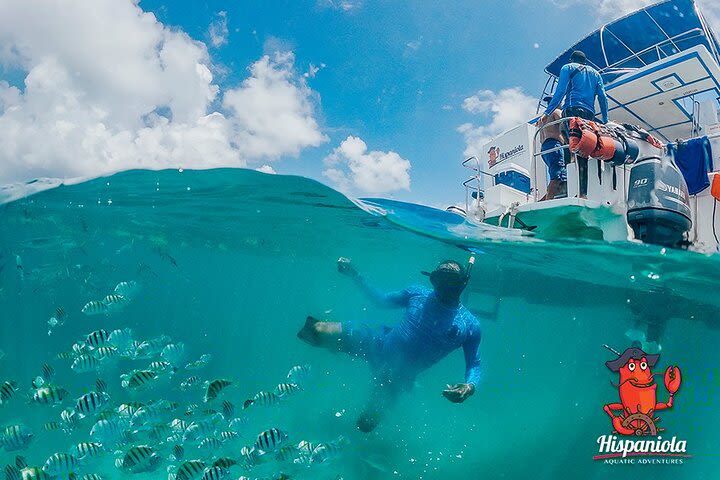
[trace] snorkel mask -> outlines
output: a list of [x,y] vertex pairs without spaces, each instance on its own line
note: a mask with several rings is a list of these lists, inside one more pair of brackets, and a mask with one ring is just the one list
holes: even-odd
[[423,271],[422,274],[430,277],[430,281],[435,289],[443,292],[460,294],[469,281],[472,268],[475,262],[475,258],[473,254],[470,258],[466,267],[464,267],[459,263],[453,260],[445,260],[438,265],[435,270],[431,272]]

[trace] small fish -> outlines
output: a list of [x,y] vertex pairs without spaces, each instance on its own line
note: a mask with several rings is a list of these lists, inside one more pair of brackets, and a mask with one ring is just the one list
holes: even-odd
[[150,364],[148,369],[156,373],[166,373],[170,372],[171,374],[175,372],[176,368],[170,363],[165,361],[154,361],[150,363]]
[[34,391],[31,398],[31,402],[44,405],[54,405],[59,404],[70,394],[67,390],[61,387],[51,385],[40,388]]
[[101,392],[106,392],[107,390],[107,383],[103,380],[99,378],[95,381],[95,385],[96,391]]
[[116,348],[123,353],[127,352],[132,343],[133,339],[133,333],[132,329],[128,328],[118,329],[112,331],[109,335],[107,342],[108,345]]
[[224,431],[220,432],[220,437],[221,441],[225,442],[228,441],[233,440],[239,437],[239,435],[236,431],[226,430],[228,431]]
[[199,460],[189,460],[180,465],[176,473],[175,480],[194,480],[198,478],[204,472],[207,467],[206,463]]
[[316,446],[316,445],[306,440],[303,440],[298,443],[297,448],[297,449],[301,454],[306,455],[311,455]]
[[165,361],[176,367],[180,366],[185,356],[185,345],[181,342],[179,343],[166,345],[161,352],[161,358]]
[[275,455],[275,459],[280,462],[291,461],[297,456],[298,450],[296,446],[292,445],[288,445],[282,447],[276,451]]
[[100,301],[92,300],[85,304],[81,310],[81,314],[82,313],[89,316],[95,315],[106,314],[108,313],[108,307],[104,302]]
[[174,445],[172,451],[172,455],[174,456],[174,460],[177,461],[182,460],[184,456],[184,448],[180,445]]
[[106,307],[106,312],[113,312],[121,310],[128,304],[128,299],[121,295],[117,294],[110,294],[105,297],[102,302]]
[[35,466],[28,466],[19,471],[18,474],[17,480],[49,480],[54,479],[44,471],[41,467]]
[[130,374],[126,374],[122,376],[122,387],[132,390],[137,390],[149,387],[158,377],[153,371],[147,370],[138,370],[140,371],[135,371]]
[[185,367],[185,369],[190,370],[197,370],[205,367],[209,363],[212,358],[211,354],[203,354],[198,360],[188,363]]
[[244,417],[235,418],[229,421],[228,428],[233,431],[238,432],[239,432],[242,427],[247,424],[249,420],[247,417],[243,416]]
[[104,479],[106,478],[99,474],[95,473],[89,473],[84,475],[79,479],[82,480],[106,480]]
[[186,391],[199,383],[199,376],[190,376],[180,384],[180,386],[181,390]]
[[101,443],[93,442],[81,442],[71,447],[71,451],[75,454],[80,461],[86,458],[94,458],[99,456],[103,451],[103,446]]
[[76,402],[75,407],[75,411],[83,418],[98,411],[111,400],[108,394],[104,392],[97,392],[93,391],[81,396]]
[[276,392],[278,396],[282,396],[291,395],[297,393],[302,390],[299,385],[292,383],[280,383],[276,388]]
[[135,358],[148,358],[153,357],[159,354],[167,343],[166,337],[161,337],[142,342],[137,346],[135,353]]
[[86,337],[85,342],[87,346],[94,349],[99,347],[105,345],[108,340],[110,335],[108,331],[104,329],[100,329],[90,333]]
[[210,454],[222,447],[222,441],[215,437],[207,437],[200,441],[197,449],[206,454]]
[[43,471],[52,477],[70,478],[74,476],[74,472],[78,469],[78,462],[77,458],[70,454],[66,453],[54,453],[48,458],[43,467]]
[[104,445],[108,445],[121,444],[127,442],[127,434],[122,423],[115,419],[101,419],[96,422],[91,429],[90,434],[93,440]]
[[15,460],[15,465],[18,469],[22,469],[27,467],[29,465],[24,457],[20,455],[16,455]]
[[232,384],[231,380],[223,379],[217,379],[208,383],[206,388],[206,392],[204,396],[204,402],[206,403],[217,398],[221,391]]
[[76,358],[74,352],[61,352],[56,355],[56,359],[62,360],[66,360],[72,359]]
[[276,428],[271,428],[271,429],[261,432],[257,437],[255,444],[255,448],[262,451],[267,452],[273,451],[281,446],[287,440],[288,436],[286,433]]
[[215,460],[212,465],[213,467],[215,466],[219,466],[225,469],[230,469],[232,466],[237,465],[237,461],[231,458],[227,457],[220,457]]
[[187,428],[188,425],[186,421],[181,419],[175,418],[170,424],[170,426],[175,432],[180,433],[184,432]]
[[233,404],[229,401],[228,400],[224,400],[222,404],[222,413],[225,418],[228,419],[232,418],[234,416],[235,408]]
[[114,290],[114,293],[123,297],[129,300],[133,298],[139,293],[140,289],[140,285],[135,281],[124,281],[119,283],[118,283]]
[[324,463],[336,457],[340,453],[342,449],[348,442],[346,438],[342,436],[336,440],[331,442],[318,444],[313,450],[310,459],[312,463]]
[[63,424],[57,421],[52,421],[44,424],[43,428],[47,431],[57,431],[63,428]]
[[311,367],[308,365],[299,365],[291,368],[287,376],[287,377],[290,382],[301,386],[303,382],[308,379],[311,373]]
[[99,361],[95,357],[88,355],[81,355],[75,359],[71,365],[71,369],[77,373],[87,373],[99,370],[100,365]]
[[69,430],[73,430],[78,426],[80,419],[74,409],[67,408],[60,412],[60,416],[63,423],[64,429]]
[[220,466],[213,466],[206,469],[203,474],[202,480],[222,480],[226,478],[229,474],[228,470]]
[[267,407],[269,406],[273,406],[279,403],[279,397],[273,392],[269,392],[261,391],[256,394],[253,399],[249,399],[244,402],[243,408],[247,409],[252,405],[258,405]]
[[152,447],[145,445],[141,445],[139,446],[134,446],[128,450],[122,459],[122,470],[128,473],[136,474],[140,473],[151,472],[157,469],[163,459],[156,453]]
[[102,360],[112,358],[118,356],[120,353],[117,348],[110,346],[100,346],[93,352],[95,357],[99,360]]
[[0,386],[0,405],[2,405],[9,401],[12,397],[13,398],[18,389],[18,385],[16,381],[10,380],[3,382]]

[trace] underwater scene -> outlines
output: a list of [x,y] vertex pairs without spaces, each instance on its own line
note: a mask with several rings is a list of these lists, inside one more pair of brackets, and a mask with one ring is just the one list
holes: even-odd
[[[506,229],[472,226],[453,213],[382,199],[351,200],[314,180],[238,169],[130,171],[71,185],[62,185],[29,195],[5,189],[0,210],[0,475],[10,480],[35,478],[120,479],[441,479],[672,478],[715,479],[720,475],[719,355],[720,335],[719,257],[634,243],[545,242]],[[460,348],[418,374],[368,433],[356,426],[373,388],[373,372],[364,358],[310,345],[297,337],[308,317],[381,329],[401,323],[404,308],[381,308],[337,262],[342,257],[374,288],[385,293],[433,286],[424,274],[448,259],[473,268],[461,301],[480,321],[480,377],[473,395],[461,404],[449,401],[442,391],[465,380],[465,358]],[[619,373],[607,365],[633,344],[647,352],[657,394],[656,435],[684,446],[656,456],[653,464],[619,465],[625,456],[599,454],[600,437],[613,435],[613,423],[604,407],[619,402]]]

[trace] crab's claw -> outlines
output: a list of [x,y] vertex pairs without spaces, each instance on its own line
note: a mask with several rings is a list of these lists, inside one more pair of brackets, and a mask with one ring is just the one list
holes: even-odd
[[673,395],[677,392],[680,386],[681,382],[681,372],[678,366],[670,366],[665,370],[664,380],[665,386],[669,393]]

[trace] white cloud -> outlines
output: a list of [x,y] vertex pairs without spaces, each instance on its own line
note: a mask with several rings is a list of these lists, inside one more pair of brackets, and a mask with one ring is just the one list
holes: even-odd
[[328,168],[322,173],[342,191],[358,190],[368,193],[377,194],[410,189],[410,175],[411,163],[395,152],[368,151],[366,143],[358,137],[349,136],[324,160]]
[[315,78],[318,72],[326,67],[326,63],[322,63],[318,66],[315,65],[311,63],[308,68],[308,69],[309,70],[302,75],[306,78]]
[[518,87],[513,87],[496,92],[489,90],[482,90],[471,96],[464,99],[461,107],[469,113],[483,116],[484,121],[478,126],[468,122],[459,126],[457,130],[465,136],[466,146],[464,154],[468,156],[479,154],[484,144],[495,136],[505,131],[529,120],[535,115],[537,106],[537,99],[527,95]]
[[362,7],[363,0],[318,0],[318,5],[325,8],[329,8],[346,12],[354,11]]
[[[193,40],[183,32],[165,27],[133,1],[94,0],[91,5],[81,1],[55,2],[0,1],[0,64],[25,72],[24,85],[19,89],[0,80],[0,183],[42,176],[90,176],[133,168],[244,166],[249,162],[270,160],[286,155],[297,155],[301,149],[327,141],[314,118],[316,95],[294,69],[292,53],[262,58],[250,66],[250,76],[241,85],[221,93],[213,82],[212,67],[205,44]],[[210,109],[219,96],[228,111],[220,112]]]
[[273,167],[269,165],[264,165],[255,169],[256,171],[268,174],[277,174],[277,173]]
[[314,108],[311,100],[313,93],[303,82],[295,78],[293,66],[294,58],[291,53],[281,53],[272,57],[264,56],[251,67],[251,76],[243,82],[240,88],[227,91],[224,96],[223,104],[232,114],[233,122],[238,126],[235,138],[240,149],[251,159],[276,159],[283,155],[298,155],[302,148],[319,145],[329,140],[320,130],[314,116]]
[[536,42],[533,44],[533,48],[535,49],[539,49],[540,48],[540,44]]
[[219,11],[215,20],[209,25],[208,33],[212,46],[216,48],[227,44],[229,31],[227,21],[227,13],[224,11]]

